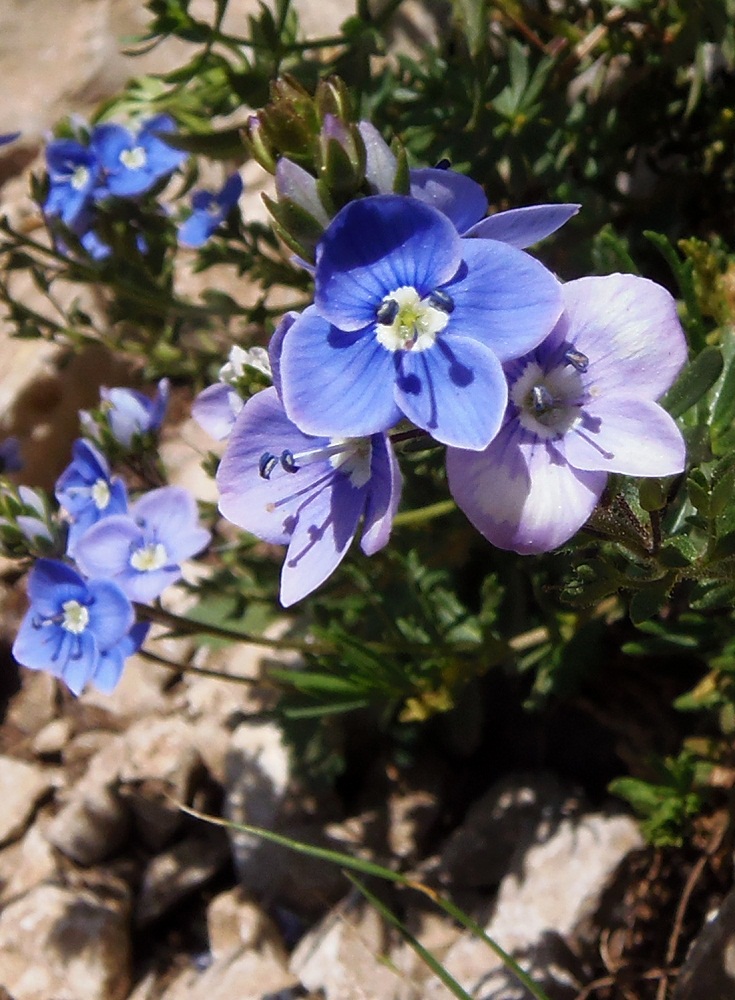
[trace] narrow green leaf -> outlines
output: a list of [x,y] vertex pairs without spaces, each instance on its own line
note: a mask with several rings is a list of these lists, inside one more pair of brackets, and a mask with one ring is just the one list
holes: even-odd
[[400,919],[373,893],[356,876],[345,873],[348,879],[387,922],[396,928],[404,939],[427,966],[458,1000],[472,1000],[471,995],[467,993],[432,954],[414,937]]
[[716,382],[723,369],[723,358],[720,348],[710,345],[700,352],[684,369],[673,386],[661,400],[661,405],[674,417],[680,416],[698,402]]

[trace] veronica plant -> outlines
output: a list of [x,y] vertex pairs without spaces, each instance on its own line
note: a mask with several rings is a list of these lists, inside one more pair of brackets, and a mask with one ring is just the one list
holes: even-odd
[[112,475],[106,457],[86,439],[78,439],[73,446],[73,460],[58,479],[55,488],[56,498],[70,517],[68,552],[72,554],[79,539],[93,524],[107,516],[126,513],[128,506],[127,490],[122,478]]

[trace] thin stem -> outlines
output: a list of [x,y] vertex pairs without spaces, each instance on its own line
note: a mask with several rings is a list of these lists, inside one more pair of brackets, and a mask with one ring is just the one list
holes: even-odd
[[334,647],[312,641],[303,641],[283,639],[275,639],[254,635],[204,622],[200,622],[176,614],[159,607],[136,604],[136,610],[141,617],[149,621],[169,627],[174,631],[189,635],[202,634],[231,641],[260,646],[271,649],[287,651],[293,651],[314,655],[323,655],[335,652]]
[[178,672],[214,678],[235,683],[250,685],[263,682],[260,678],[253,678],[231,674],[221,671],[182,663],[168,659],[145,649],[140,649],[138,655],[149,661]]
[[448,499],[411,511],[406,511],[396,515],[393,522],[394,527],[418,525],[450,513],[457,509],[454,500]]

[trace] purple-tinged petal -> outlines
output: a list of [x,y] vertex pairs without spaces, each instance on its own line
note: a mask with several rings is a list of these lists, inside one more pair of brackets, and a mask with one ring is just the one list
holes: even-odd
[[686,341],[677,313],[675,301],[668,291],[653,281],[629,274],[614,274],[606,276],[591,276],[569,282],[561,287],[568,324],[568,336],[574,347],[589,358],[589,374],[586,380],[588,390],[595,399],[612,393],[635,394],[650,400],[657,399],[671,386],[687,357]]
[[131,506],[130,515],[145,534],[154,533],[156,540],[161,542],[165,547],[170,563],[179,563],[201,551],[210,541],[210,533],[198,525],[198,512],[195,499],[189,491],[183,488],[174,486],[167,486],[152,490],[141,497]]
[[354,487],[346,476],[337,474],[320,489],[314,490],[300,507],[282,570],[280,600],[283,607],[289,607],[319,587],[331,574],[344,557],[354,537],[365,503],[365,490]]
[[521,249],[531,246],[555,232],[580,210],[581,204],[551,204],[528,206],[499,212],[479,221],[465,232],[465,237],[488,238],[509,244]]
[[473,525],[495,546],[524,554],[547,552],[563,544],[585,523],[594,509],[605,486],[607,474],[603,472],[583,472],[572,469],[550,443],[525,436],[518,432],[516,422],[510,421],[484,452],[480,453],[450,448],[447,453],[447,470],[450,490],[455,500]]
[[448,219],[438,211],[410,197],[390,195],[377,195],[351,202],[337,214],[318,245],[315,284],[315,304],[322,317],[344,331],[357,331],[375,321],[376,311],[385,297],[400,287],[413,287],[423,296],[449,281],[456,273],[461,261],[461,243],[458,234]]
[[29,600],[43,617],[50,617],[56,614],[63,602],[70,600],[81,601],[87,593],[84,579],[69,565],[55,560],[40,558],[35,563],[28,579],[27,589]]
[[450,169],[428,168],[420,168],[410,170],[410,192],[413,197],[437,209],[450,219],[460,234],[464,234],[469,228],[482,219],[488,209],[488,200],[482,187],[472,179]]
[[383,431],[394,425],[401,417],[393,397],[394,372],[393,357],[375,338],[371,330],[355,334],[345,333],[333,327],[319,316],[314,307],[308,307],[293,324],[284,338],[280,362],[283,401],[288,417],[307,433],[323,436],[359,437]]
[[127,572],[130,567],[130,555],[136,545],[140,544],[142,537],[141,531],[130,515],[112,515],[93,524],[77,542],[75,548],[75,560],[84,574],[93,579],[108,578],[116,578]]
[[242,408],[243,400],[231,386],[220,382],[205,389],[196,398],[192,406],[192,416],[207,433],[216,440],[223,440],[229,435],[238,414]]
[[371,556],[385,546],[389,539],[393,522],[400,500],[402,484],[402,478],[399,466],[389,441],[384,435],[374,435],[371,440],[372,448],[371,476],[365,512],[361,543],[361,548],[366,555]]
[[484,345],[468,339],[454,336],[440,337],[432,349],[421,351],[397,352],[396,402],[406,416],[442,443],[475,450],[484,449],[499,430],[507,404],[507,383],[501,366],[494,354]]
[[286,335],[300,315],[297,311],[288,311],[282,318],[271,337],[268,347],[268,357],[271,368],[271,374],[274,386],[280,398],[282,394],[281,385],[281,357],[284,340]]
[[502,362],[516,358],[535,348],[550,332],[561,314],[562,306],[561,285],[549,270],[529,255],[507,244],[491,240],[462,239],[462,250],[467,266],[460,278],[445,287],[455,304],[450,323],[452,333],[472,338],[488,346]]
[[275,175],[275,183],[279,201],[289,200],[300,207],[314,219],[319,225],[325,228],[329,225],[330,219],[318,195],[316,179],[303,168],[283,156],[277,163]]
[[274,387],[258,393],[247,401],[233,428],[226,450],[218,469],[216,480],[220,495],[219,509],[227,519],[260,538],[273,544],[288,544],[293,530],[293,504],[286,503],[290,498],[307,495],[324,473],[323,463],[307,464],[295,477],[278,469],[268,480],[259,476],[259,462],[264,453],[279,455],[286,449],[295,455],[328,444],[328,438],[316,438],[303,433],[288,419]]
[[633,476],[667,476],[677,474],[686,467],[686,451],[684,439],[673,418],[654,402],[633,396],[614,395],[597,399],[585,405],[581,418],[559,444],[570,465],[579,470],[603,470]]
[[365,146],[366,154],[365,177],[373,193],[378,194],[388,194],[393,192],[397,168],[397,159],[379,132],[369,121],[359,121],[357,127]]

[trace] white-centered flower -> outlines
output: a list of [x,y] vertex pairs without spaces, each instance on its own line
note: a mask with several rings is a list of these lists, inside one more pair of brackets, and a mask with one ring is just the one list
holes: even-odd
[[510,401],[518,408],[518,419],[522,427],[542,439],[559,437],[571,429],[580,418],[580,407],[585,393],[579,371],[567,364],[559,365],[546,372],[537,362],[531,360],[510,389]]
[[77,191],[83,190],[88,184],[90,177],[90,171],[85,165],[78,165],[75,169],[71,177],[70,183],[72,188]]
[[130,563],[133,568],[140,572],[149,572],[161,569],[166,566],[169,561],[168,553],[164,545],[159,542],[155,543],[151,542],[136,549],[130,556]]
[[75,600],[68,600],[62,604],[63,618],[61,624],[65,630],[75,635],[79,635],[84,632],[89,623],[90,617],[88,607]]
[[376,332],[376,337],[379,343],[392,353],[399,350],[423,351],[433,346],[437,336],[447,325],[449,318],[448,309],[438,307],[432,296],[422,298],[413,286],[401,286],[384,298],[378,310],[378,322]]
[[111,494],[108,482],[100,477],[91,488],[91,496],[98,510],[103,510],[107,508],[110,502]]
[[145,149],[141,146],[134,147],[122,150],[119,156],[119,160],[127,169],[134,170],[142,169],[147,163],[147,155]]

